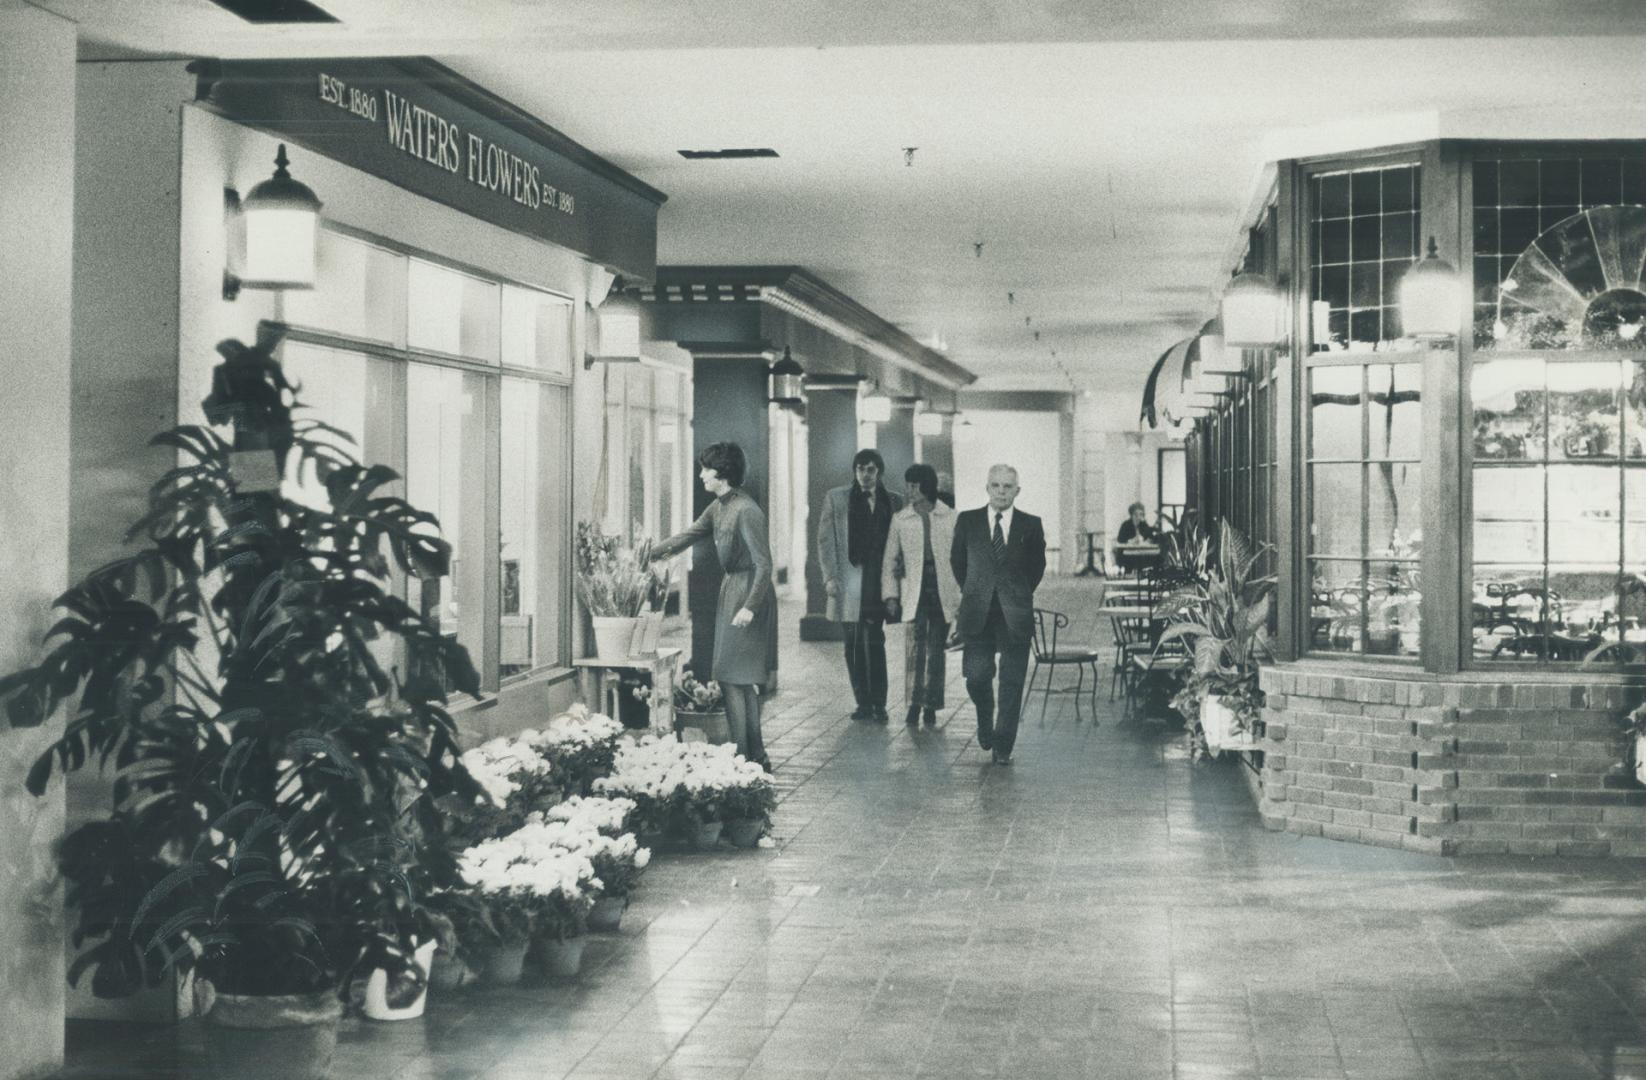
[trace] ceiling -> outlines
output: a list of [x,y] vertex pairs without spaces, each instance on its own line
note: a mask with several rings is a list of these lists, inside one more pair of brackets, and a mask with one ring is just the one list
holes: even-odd
[[[433,55],[670,195],[659,222],[662,263],[800,264],[979,375],[981,388],[1079,388],[1130,410],[1153,357],[1210,315],[1267,160],[1441,135],[1646,136],[1636,74],[1646,6],[1636,0],[937,0],[752,4],[735,0],[445,0],[319,0],[342,24],[308,28],[255,28],[201,0],[30,0],[82,24],[83,55],[289,56],[396,53]],[[684,161],[677,150],[771,146],[777,159]]]

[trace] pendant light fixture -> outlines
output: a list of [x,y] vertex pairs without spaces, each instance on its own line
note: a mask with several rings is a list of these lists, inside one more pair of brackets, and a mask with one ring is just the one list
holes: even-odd
[[800,364],[793,359],[790,347],[785,345],[781,359],[773,363],[769,371],[769,401],[780,406],[797,409],[804,405],[804,371]]
[[1459,275],[1451,263],[1439,256],[1435,237],[1430,235],[1426,255],[1407,269],[1399,284],[1399,299],[1404,336],[1431,340],[1455,337],[1458,332],[1461,319],[1461,303]]
[[585,355],[584,367],[589,370],[595,362],[608,363],[638,363],[641,358],[641,306],[638,298],[626,290],[620,277],[613,281],[604,301],[593,313],[594,342]]
[[880,393],[877,391],[861,398],[859,402],[859,418],[861,422],[870,423],[886,423],[891,420],[892,412],[892,398]]

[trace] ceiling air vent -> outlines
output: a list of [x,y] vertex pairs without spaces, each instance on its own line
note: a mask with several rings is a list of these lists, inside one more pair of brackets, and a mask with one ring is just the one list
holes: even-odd
[[263,24],[337,23],[339,19],[307,0],[211,0],[211,2],[248,22]]
[[679,150],[678,152],[682,157],[693,160],[708,159],[776,158],[780,155],[772,148],[733,148],[715,150]]

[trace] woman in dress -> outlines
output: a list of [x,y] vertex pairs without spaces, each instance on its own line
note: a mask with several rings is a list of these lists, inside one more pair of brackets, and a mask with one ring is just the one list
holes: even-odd
[[711,677],[718,682],[724,695],[729,729],[742,756],[769,769],[760,727],[759,685],[769,681],[768,644],[775,614],[767,521],[757,502],[740,488],[746,472],[746,457],[737,443],[723,442],[706,447],[698,457],[701,483],[715,500],[689,528],[656,544],[652,550],[655,559],[667,559],[701,540],[712,539],[724,573],[717,604]]

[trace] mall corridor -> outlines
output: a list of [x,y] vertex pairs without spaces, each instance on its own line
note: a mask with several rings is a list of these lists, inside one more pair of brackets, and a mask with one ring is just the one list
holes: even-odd
[[[595,938],[578,981],[434,995],[426,1019],[390,1025],[346,1020],[333,1075],[368,1080],[634,1080],[820,1080],[824,1077],[1107,1077],[1125,1080],[1589,1078],[1646,1076],[1646,930],[1639,920],[1646,867],[1634,860],[1447,859],[1264,831],[1235,763],[1191,764],[1180,732],[1102,704],[1098,723],[1055,696],[1042,722],[1038,696],[1031,701],[1012,766],[993,768],[971,740],[972,714],[952,664],[949,704],[936,731],[872,725],[850,722],[837,646],[798,642],[786,617],[782,684],[768,722],[782,797],[772,850],[664,854],[653,865],[620,934]],[[70,1022],[68,1076],[85,1079],[177,1076],[197,1057],[198,1023],[147,1028]],[[1090,613],[1099,586],[1060,578],[1042,588],[1041,603]]]

